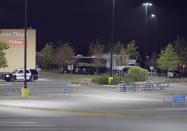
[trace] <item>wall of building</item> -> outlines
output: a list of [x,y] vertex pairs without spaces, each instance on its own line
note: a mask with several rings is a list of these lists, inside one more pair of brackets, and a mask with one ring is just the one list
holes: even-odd
[[[8,44],[9,48],[10,49],[5,50],[7,62],[8,63],[8,67],[0,69],[0,72],[11,72],[15,70],[20,68],[24,68],[24,29],[0,29],[1,33],[0,34],[0,40]],[[27,68],[35,68],[36,66],[36,30],[34,29],[28,29],[27,32]]]

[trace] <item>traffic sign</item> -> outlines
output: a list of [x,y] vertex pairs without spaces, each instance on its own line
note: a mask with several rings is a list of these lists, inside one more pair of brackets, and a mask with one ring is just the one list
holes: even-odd
[[65,88],[64,91],[64,93],[70,93],[71,91],[71,89],[67,88]]
[[147,56],[146,55],[146,59],[149,59],[151,57]]
[[181,102],[185,101],[185,96],[173,96],[173,102]]
[[8,88],[4,89],[5,94],[6,93],[8,93],[12,90],[9,88]]
[[151,71],[154,70],[154,66],[150,66],[150,69]]
[[186,68],[186,64],[182,64],[182,68]]
[[186,101],[185,96],[173,96],[172,99],[172,104],[174,109],[175,107],[175,103],[180,102],[184,103],[184,107],[186,108],[186,103],[187,105]]
[[37,72],[41,72],[41,68],[37,67],[36,70]]

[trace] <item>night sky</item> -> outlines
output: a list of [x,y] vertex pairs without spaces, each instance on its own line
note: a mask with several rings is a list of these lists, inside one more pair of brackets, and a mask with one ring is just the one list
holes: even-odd
[[[104,45],[111,41],[112,15],[112,0],[28,0],[28,26],[33,28],[37,30],[37,51],[44,47],[46,42],[52,42],[57,43],[58,41],[65,42],[70,42],[70,43],[78,54],[86,54],[87,52],[88,46],[91,41],[94,41],[99,38]],[[156,25],[154,19],[148,18],[148,48],[149,52],[159,51],[162,48],[168,44],[168,42],[175,40],[177,36],[183,37],[187,41],[187,4],[186,0],[152,0],[153,6],[148,8],[148,17],[152,13],[157,14]],[[145,0],[116,0],[115,12],[114,35],[114,41],[122,41],[126,46],[130,41],[135,40],[137,45],[140,47],[140,51],[143,52],[144,50],[145,36],[145,8],[141,5]],[[24,0],[5,0],[1,1],[0,8],[0,28],[5,29],[13,29],[17,28],[19,29],[24,27]]]

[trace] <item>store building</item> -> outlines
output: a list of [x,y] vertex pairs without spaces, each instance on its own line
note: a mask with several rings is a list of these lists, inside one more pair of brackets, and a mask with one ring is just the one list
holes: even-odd
[[[0,29],[1,33],[0,34],[0,40],[9,45],[9,49],[5,50],[8,67],[0,69],[0,72],[11,72],[15,70],[20,68],[24,68],[24,33],[24,29]],[[27,68],[34,69],[36,66],[36,30],[34,29],[27,29]]]

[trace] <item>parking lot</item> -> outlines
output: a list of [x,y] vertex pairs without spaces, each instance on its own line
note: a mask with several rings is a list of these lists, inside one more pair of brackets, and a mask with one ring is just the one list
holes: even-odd
[[[162,91],[136,91],[120,92],[117,86],[89,85],[72,85],[70,81],[80,81],[83,79],[77,78],[77,79],[46,77],[41,77],[38,81],[32,82],[28,82],[29,94],[29,98],[25,99],[21,98],[21,89],[23,86],[23,82],[1,82],[0,107],[1,107],[0,114],[5,114],[1,116],[6,117],[9,124],[12,120],[12,117],[24,121],[35,123],[27,126],[17,123],[12,126],[19,131],[22,127],[32,130],[34,126],[40,126],[40,128],[48,130],[50,129],[57,130],[61,129],[76,130],[83,130],[96,129],[101,131],[106,130],[125,130],[123,129],[132,130],[136,130],[141,127],[142,131],[154,131],[158,130],[157,125],[161,131],[166,129],[183,131],[187,129],[186,125],[187,119],[186,115],[187,111],[183,102],[175,103],[175,107],[173,107],[172,98],[173,96],[178,95],[187,96],[187,83],[171,83],[169,87]],[[0,120],[0,126],[6,126],[6,129],[13,129],[5,123],[5,125]],[[49,121],[45,121],[44,117],[47,117]],[[69,89],[69,92],[65,92],[65,89]],[[32,116],[32,122],[28,118]],[[49,127],[44,126],[49,124]],[[12,113],[7,113],[7,111]]]

